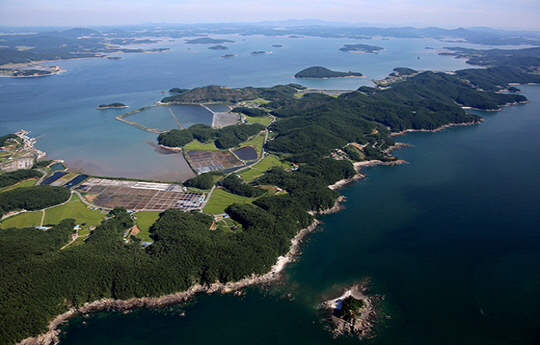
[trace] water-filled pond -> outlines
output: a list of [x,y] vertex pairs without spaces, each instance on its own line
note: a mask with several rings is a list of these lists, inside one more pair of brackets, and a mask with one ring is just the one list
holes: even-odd
[[257,151],[251,146],[246,146],[239,149],[233,151],[241,160],[248,161],[257,159],[258,157]]

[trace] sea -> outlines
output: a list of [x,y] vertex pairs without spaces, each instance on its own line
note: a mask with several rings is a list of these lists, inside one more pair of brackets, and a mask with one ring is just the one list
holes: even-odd
[[[62,330],[60,345],[83,344],[358,344],[356,337],[332,337],[318,307],[323,300],[337,297],[351,284],[369,280],[371,293],[380,297],[380,315],[375,338],[361,342],[367,344],[540,344],[540,184],[537,177],[540,170],[540,86],[518,86],[531,103],[507,107],[500,112],[475,112],[486,120],[480,125],[450,128],[438,133],[411,133],[396,137],[397,141],[412,144],[393,153],[410,164],[391,167],[383,166],[363,169],[367,178],[339,189],[347,199],[341,212],[319,217],[324,224],[304,241],[299,259],[285,268],[285,281],[275,286],[248,288],[241,294],[202,294],[188,302],[160,309],[139,309],[126,313],[105,311],[74,318]],[[237,41],[226,44],[235,58],[220,59],[224,52],[209,51],[205,45],[186,45],[183,40],[165,41],[152,47],[171,47],[171,52],[123,55],[123,60],[92,59],[55,62],[68,72],[53,77],[20,79],[0,78],[0,128],[5,133],[23,128],[40,137],[35,146],[47,152],[50,159],[62,159],[72,169],[105,175],[171,180],[180,180],[190,175],[189,168],[184,167],[180,155],[165,155],[156,150],[156,135],[113,120],[126,109],[94,110],[101,103],[122,102],[134,109],[150,105],[163,97],[162,91],[174,87],[189,88],[211,84],[234,86],[264,86],[297,82],[292,76],[305,67],[320,65],[334,70],[362,72],[366,79],[303,80],[299,83],[316,88],[351,90],[389,75],[394,67],[448,71],[472,67],[463,60],[437,55],[438,49],[452,44],[431,39],[375,39],[360,42],[386,48],[378,54],[342,53],[339,48],[356,40],[306,37],[300,38],[227,35],[221,37]],[[250,56],[254,50],[273,51],[264,55]],[[459,43],[460,47],[491,48]]]

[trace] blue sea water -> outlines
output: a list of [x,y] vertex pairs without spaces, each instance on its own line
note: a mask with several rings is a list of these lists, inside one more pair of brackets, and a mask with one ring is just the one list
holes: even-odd
[[[374,39],[369,43],[386,48],[379,54],[355,54],[338,51],[342,45],[357,42],[349,39],[326,39],[310,37],[301,38],[228,35],[222,37],[236,41],[227,44],[236,57],[222,60],[220,52],[207,49],[207,45],[186,44],[183,40],[166,41],[150,47],[170,47],[172,51],[143,54],[124,54],[122,60],[90,59],[52,62],[68,72],[53,77],[16,79],[0,78],[0,131],[6,133],[25,128],[34,136],[40,136],[37,146],[48,153],[49,159],[64,159],[69,168],[93,175],[114,176],[166,180],[182,180],[192,177],[193,173],[181,155],[159,153],[155,146],[157,136],[114,120],[117,115],[153,104],[167,95],[161,92],[173,87],[190,88],[212,84],[232,87],[267,86],[297,82],[292,76],[306,67],[320,65],[337,70],[362,72],[366,79],[302,80],[302,84],[312,87],[334,89],[353,89],[370,84],[371,79],[384,78],[395,67],[402,66],[420,69],[453,70],[467,67],[465,61],[437,55],[437,51],[424,49],[426,46],[441,48],[448,44],[430,39],[397,39],[386,41]],[[129,109],[111,109],[100,111],[95,109],[99,104],[119,102],[129,105]],[[176,127],[172,118],[164,117],[158,125]],[[178,121],[190,124],[195,114],[188,112]],[[255,56],[249,54],[256,50],[272,51],[273,53]],[[283,48],[272,48],[272,44],[282,44]]]
[[[480,113],[487,121],[479,126],[451,128],[439,133],[410,133],[397,139],[415,145],[395,152],[410,165],[366,168],[367,179],[339,190],[347,198],[345,211],[321,217],[324,225],[305,242],[300,260],[288,267],[286,284],[268,289],[249,288],[244,295],[202,295],[186,304],[159,310],[139,309],[128,314],[104,312],[74,319],[66,326],[60,344],[234,344],[238,342],[268,344],[357,344],[354,338],[333,339],[325,330],[316,306],[326,297],[339,294],[344,286],[370,277],[373,292],[385,296],[384,311],[390,318],[382,323],[373,344],[531,344],[540,340],[540,238],[539,223],[540,185],[537,180],[539,168],[540,87],[523,86],[524,93],[532,103],[509,107],[498,113]],[[259,86],[296,82],[291,76],[310,65],[321,65],[335,70],[363,72],[365,79],[301,80],[307,86],[334,89],[353,89],[387,75],[395,67],[442,70],[468,68],[464,61],[440,56],[425,46],[439,48],[449,44],[427,39],[372,40],[366,43],[385,47],[381,54],[350,54],[337,49],[355,40],[338,39],[232,36],[237,42],[227,44],[237,58],[220,60],[220,53],[203,46],[186,45],[180,40],[160,44],[173,49],[166,53],[125,55],[121,61],[95,59],[57,62],[68,72],[54,77],[31,79],[0,79],[0,128],[5,132],[24,128],[41,137],[36,146],[48,152],[50,158],[64,159],[71,168],[102,175],[170,179],[182,179],[190,174],[178,155],[162,155],[155,151],[156,136],[113,120],[126,110],[96,111],[96,105],[120,101],[135,109],[149,105],[163,97],[161,91],[174,87],[188,88],[210,84],[228,85],[232,87]],[[250,56],[253,50],[272,50],[272,54]],[[282,44],[284,48],[271,48],[273,44]]]
[[452,128],[438,133],[412,133],[397,138],[415,145],[395,152],[410,164],[393,167],[377,167],[366,169],[367,179],[340,189],[347,198],[344,211],[320,217],[325,224],[304,243],[300,259],[286,269],[287,283],[268,289],[258,288],[248,289],[245,295],[201,295],[188,303],[165,309],[140,309],[127,314],[106,312],[74,319],[63,330],[61,345],[106,343],[111,344],[236,344],[240,342],[263,344],[350,344],[359,342],[351,337],[333,339],[326,330],[316,306],[325,298],[337,297],[345,286],[370,278],[373,292],[384,296],[383,312],[390,317],[379,323],[378,335],[368,344],[537,344],[540,327],[540,212],[540,185],[537,180],[540,159],[536,152],[540,144],[540,86],[523,86],[524,93],[533,103],[506,108],[500,113],[480,113],[487,121],[477,126]]

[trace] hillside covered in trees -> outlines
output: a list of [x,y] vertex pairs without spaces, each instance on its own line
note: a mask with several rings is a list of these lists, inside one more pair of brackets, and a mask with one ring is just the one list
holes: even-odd
[[327,68],[320,66],[314,66],[305,69],[295,74],[294,78],[332,78],[355,77],[363,77],[362,73],[356,72],[345,72],[333,71]]
[[197,140],[204,143],[205,142],[214,141],[217,148],[224,149],[232,148],[256,134],[265,128],[264,126],[259,124],[247,125],[230,126],[219,129],[212,129],[210,126],[198,124],[182,130],[174,129],[164,133],[161,133],[158,137],[158,144],[171,147],[181,147],[194,140]]
[[292,84],[287,85],[279,85],[269,88],[263,88],[247,87],[234,89],[217,85],[211,85],[187,90],[176,88],[170,89],[177,93],[164,98],[160,102],[167,103],[175,102],[180,103],[193,103],[216,102],[230,102],[234,103],[247,100],[252,100],[260,97],[270,100],[277,100],[292,97],[297,90]]

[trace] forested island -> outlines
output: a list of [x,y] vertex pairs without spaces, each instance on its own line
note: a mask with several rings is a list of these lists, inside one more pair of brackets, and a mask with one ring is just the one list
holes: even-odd
[[320,66],[314,66],[305,69],[295,74],[294,78],[333,78],[356,77],[363,77],[363,74],[358,72],[343,72],[333,71],[324,67]]
[[345,52],[366,53],[371,53],[378,54],[379,51],[384,50],[384,48],[377,46],[362,44],[345,44],[344,47],[343,47],[338,50]]
[[116,102],[113,103],[107,104],[103,104],[99,105],[96,109],[98,110],[113,109],[119,109],[126,108],[130,107],[122,103]]
[[185,43],[188,44],[218,44],[229,43],[233,43],[236,41],[224,39],[216,39],[208,37],[202,37],[204,38],[190,39],[186,40]]
[[221,51],[225,50],[228,50],[229,48],[225,46],[221,45],[218,45],[214,46],[208,47],[208,49],[213,50]]
[[[407,78],[395,78],[383,87],[363,87],[336,97],[308,92],[298,84],[279,85],[268,88],[229,88],[215,85],[191,89],[172,88],[175,93],[163,99],[164,103],[238,102],[260,98],[265,99],[252,114],[269,114],[278,120],[268,126],[273,138],[264,145],[265,151],[296,169],[274,165],[250,180],[234,175],[200,175],[185,184],[207,188],[215,185],[230,194],[253,197],[253,202],[228,204],[224,212],[239,226],[228,230],[210,230],[215,218],[198,210],[186,212],[176,209],[165,210],[150,228],[153,244],[144,248],[136,239],[125,241],[122,234],[134,225],[133,219],[125,209],[115,208],[81,245],[60,249],[70,240],[75,224],[72,219],[63,220],[46,231],[34,229],[1,229],[0,234],[0,283],[0,295],[9,297],[0,300],[0,315],[4,315],[0,335],[0,344],[12,344],[45,331],[50,320],[71,308],[104,298],[123,299],[164,295],[187,290],[196,283],[208,288],[215,283],[225,283],[267,273],[279,257],[288,253],[292,238],[315,221],[312,214],[333,208],[340,195],[328,185],[357,176],[352,162],[373,160],[392,163],[398,159],[388,152],[395,143],[391,135],[408,130],[436,130],[444,126],[477,124],[482,118],[464,111],[463,107],[496,110],[503,106],[528,101],[523,95],[499,93],[513,83],[540,82],[540,75],[528,73],[530,69],[538,68],[538,60],[524,58],[523,63],[447,73],[431,71],[416,73],[403,69],[395,72],[408,74]],[[201,125],[162,134],[158,139],[161,145],[175,147],[185,145],[190,140],[210,141],[225,148],[236,145],[266,127],[260,124],[232,126],[217,130]],[[61,187],[38,188],[1,192],[0,205],[2,212],[20,208],[37,209],[63,202],[69,198],[69,190]],[[263,187],[279,187],[284,193],[270,195]],[[239,106],[237,111],[244,113],[248,107]],[[22,177],[10,176],[7,183]],[[353,314],[359,309],[352,303]]]

